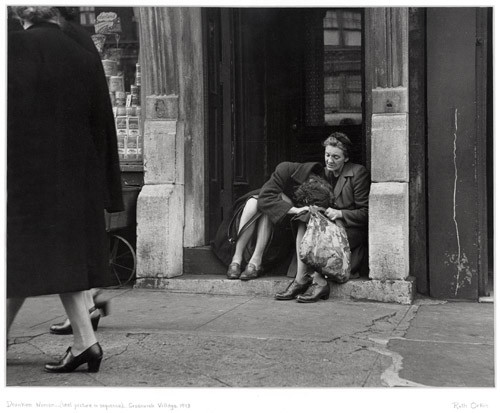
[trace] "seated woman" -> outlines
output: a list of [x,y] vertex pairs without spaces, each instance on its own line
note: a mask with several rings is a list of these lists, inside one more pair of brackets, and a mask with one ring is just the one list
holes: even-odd
[[[335,132],[322,143],[325,148],[325,162],[326,166],[324,174],[334,189],[334,196],[331,206],[325,210],[325,214],[331,221],[340,220],[346,229],[351,251],[351,278],[368,275],[367,239],[368,219],[368,199],[370,187],[370,180],[368,172],[364,166],[349,162],[349,157],[351,142],[344,134]],[[320,299],[328,299],[330,292],[330,287],[326,279],[317,272],[313,272],[311,277],[306,265],[298,258],[300,245],[305,232],[307,219],[296,219],[297,225],[296,247],[297,261],[297,272],[295,278],[285,291],[276,294],[275,298],[279,300],[290,300],[296,298],[298,302],[314,302]],[[276,192],[262,189],[259,198],[259,206],[263,212],[271,217],[272,222],[278,222],[283,213],[271,214],[275,209],[271,206],[276,197]]]
[[[293,205],[294,193],[297,187],[306,181],[311,174],[319,175],[328,179],[334,189],[334,199],[331,206],[325,213],[330,220],[343,219],[352,251],[351,264],[353,273],[358,273],[365,262],[363,273],[367,273],[366,256],[366,245],[368,210],[368,197],[370,182],[368,173],[364,167],[349,162],[350,141],[344,134],[336,132],[324,142],[326,169],[320,163],[305,163],[283,162],[278,165],[270,178],[259,191],[246,195],[242,201],[246,201],[239,223],[239,231],[245,229],[237,241],[235,251],[227,272],[227,278],[246,280],[257,278],[262,272],[263,258],[272,233],[278,227],[289,226],[290,218],[309,212],[309,206],[297,207]],[[312,297],[300,298],[306,302],[329,297],[329,286],[325,279],[317,273],[313,274],[311,283],[306,265],[297,258],[297,275],[285,292],[276,294],[276,298],[282,300],[294,299],[309,288],[310,284],[314,287],[307,295]],[[257,231],[254,248],[245,270],[241,272],[244,250],[254,234],[256,227]],[[305,231],[307,218],[297,219],[296,254]],[[255,217],[259,218],[245,228]]]

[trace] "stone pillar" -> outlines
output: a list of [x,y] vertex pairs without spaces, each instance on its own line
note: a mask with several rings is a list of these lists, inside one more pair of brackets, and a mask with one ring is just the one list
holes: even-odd
[[408,75],[408,8],[375,8],[368,9],[366,14],[367,46],[369,53],[367,65],[372,86],[371,143],[371,168],[372,182],[369,203],[369,253],[370,279],[377,283],[383,283],[385,290],[393,285],[400,290],[406,291],[406,297],[398,297],[399,302],[411,302],[415,291],[413,278],[409,276],[409,132]]
[[141,7],[136,9],[139,20],[140,40],[140,56],[142,72],[142,86],[141,97],[144,103],[144,186],[138,199],[137,214],[137,285],[141,287],[162,287],[165,279],[183,274],[183,247],[205,245],[205,191],[203,69],[202,17],[200,8],[160,7]]
[[139,196],[137,206],[137,286],[157,286],[163,279],[181,275],[183,271],[183,265],[184,195],[184,146],[183,125],[177,118],[178,97],[174,95],[146,96],[146,118],[144,124],[144,186]]
[[183,271],[184,191],[184,124],[179,120],[178,73],[175,27],[175,9],[147,7],[139,8],[140,54],[142,73],[142,99],[145,119],[143,123],[144,147],[144,185],[137,201],[137,287],[155,287],[162,283],[163,279],[181,275]]

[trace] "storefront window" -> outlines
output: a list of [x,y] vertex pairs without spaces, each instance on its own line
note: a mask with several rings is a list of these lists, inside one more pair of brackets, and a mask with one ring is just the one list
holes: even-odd
[[80,7],[80,23],[92,33],[92,38],[100,54],[108,83],[109,92],[115,117],[117,132],[119,157],[122,164],[142,164],[143,156],[143,143],[141,121],[141,103],[140,99],[141,79],[141,69],[139,63],[139,44],[135,17],[133,8],[120,7],[116,8]]

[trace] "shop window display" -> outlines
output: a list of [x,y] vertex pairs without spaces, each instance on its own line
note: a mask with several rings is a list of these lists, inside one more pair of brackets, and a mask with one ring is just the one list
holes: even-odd
[[92,38],[101,56],[102,62],[108,83],[110,97],[113,107],[117,132],[119,158],[122,164],[142,164],[143,157],[142,153],[143,143],[141,121],[141,101],[140,97],[141,81],[141,73],[139,61],[139,45],[133,8],[116,8],[80,7],[80,22],[92,33]]

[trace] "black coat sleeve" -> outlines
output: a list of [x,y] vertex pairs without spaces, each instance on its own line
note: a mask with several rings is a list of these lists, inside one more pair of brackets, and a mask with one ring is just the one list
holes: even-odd
[[274,224],[279,223],[286,215],[292,206],[282,198],[281,194],[284,193],[290,178],[294,171],[294,163],[290,162],[283,162],[278,165],[268,181],[263,186],[260,191],[258,201],[258,208],[269,217]]

